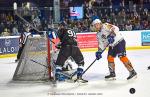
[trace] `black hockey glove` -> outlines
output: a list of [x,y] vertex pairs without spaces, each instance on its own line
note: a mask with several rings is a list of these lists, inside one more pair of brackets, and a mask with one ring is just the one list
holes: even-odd
[[59,42],[59,43],[54,46],[58,49],[61,49],[61,42]]

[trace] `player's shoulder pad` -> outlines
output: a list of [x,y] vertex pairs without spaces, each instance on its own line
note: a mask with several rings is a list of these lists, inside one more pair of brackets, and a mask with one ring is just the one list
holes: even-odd
[[104,23],[105,28],[107,29],[111,29],[113,26],[113,25],[108,23]]

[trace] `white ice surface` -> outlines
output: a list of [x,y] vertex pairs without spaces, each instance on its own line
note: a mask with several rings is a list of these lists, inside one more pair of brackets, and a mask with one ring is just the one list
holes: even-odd
[[[129,74],[125,67],[124,66],[117,57],[115,60],[116,66],[116,68],[117,80],[113,81],[106,81],[104,80],[104,76],[108,73],[107,62],[106,55],[107,57],[107,51],[103,53],[103,58],[95,62],[91,68],[85,73],[84,78],[89,80],[90,81],[86,84],[71,83],[63,82],[57,84],[57,87],[53,87],[51,82],[47,82],[43,83],[39,82],[33,83],[35,82],[16,82],[12,81],[12,79],[15,69],[17,65],[18,64],[14,63],[15,58],[4,58],[0,59],[0,97],[54,97],[85,97],[83,96],[92,97],[150,97],[150,70],[147,70],[147,67],[150,66],[150,50],[138,50],[134,51],[127,51],[127,55],[129,59],[130,59],[134,67],[138,74],[138,78],[136,80],[128,81],[125,79],[127,78]],[[90,65],[95,58],[95,53],[93,52],[85,52],[83,53],[85,60],[85,68]],[[132,95],[129,91],[130,88],[135,88],[136,92]]]

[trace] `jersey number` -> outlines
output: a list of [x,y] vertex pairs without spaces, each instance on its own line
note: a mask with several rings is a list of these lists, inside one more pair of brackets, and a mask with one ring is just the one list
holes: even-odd
[[72,37],[76,38],[77,37],[75,32],[71,30],[69,30],[67,31],[69,35],[67,36]]

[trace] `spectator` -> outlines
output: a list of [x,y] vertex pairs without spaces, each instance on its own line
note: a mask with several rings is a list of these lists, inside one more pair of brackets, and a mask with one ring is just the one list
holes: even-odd
[[3,32],[2,31],[1,36],[10,36],[9,29],[5,28]]
[[2,23],[4,22],[0,23],[0,36],[1,34],[4,30],[4,23]]
[[149,25],[150,25],[148,21],[146,20],[144,20],[143,23],[143,29],[148,30],[149,30]]
[[18,30],[17,25],[14,25],[13,29],[12,27],[12,34],[13,36],[21,34],[18,32]]
[[132,30],[132,25],[129,20],[128,22],[127,20],[127,24],[125,26],[125,30],[130,31]]
[[[84,15],[83,19],[80,20],[80,24],[78,20],[71,20],[69,17],[69,7],[71,3],[73,4],[71,0],[62,0],[61,9],[62,21],[70,28],[76,29],[78,33],[79,32],[88,32],[92,30],[93,31],[92,27],[90,26],[91,22],[92,19],[99,18],[104,22],[108,22],[119,26],[120,28],[120,30],[143,30],[150,29],[150,11],[149,7],[150,1],[148,0],[139,0],[141,1],[133,0],[134,1],[130,0],[81,0],[85,2],[83,3],[84,11]],[[23,32],[23,24],[21,20],[16,17],[14,19],[14,15],[11,10],[11,12],[2,12],[4,11],[0,12],[0,36],[2,32],[5,32],[7,27],[7,32],[12,35],[16,35],[19,32]],[[36,27],[40,30],[45,30],[49,28],[53,25],[52,9],[50,9],[50,12],[45,16],[49,18],[42,17],[44,18],[39,18],[42,11],[37,8],[39,10],[33,10],[31,15],[30,13],[30,15],[34,25]],[[21,9],[18,9],[21,16],[23,17],[24,14],[22,13],[26,13]],[[77,5],[80,1],[78,3],[78,0],[72,0],[75,1]],[[16,22],[15,24],[13,23]],[[5,27],[5,31],[4,30]]]

